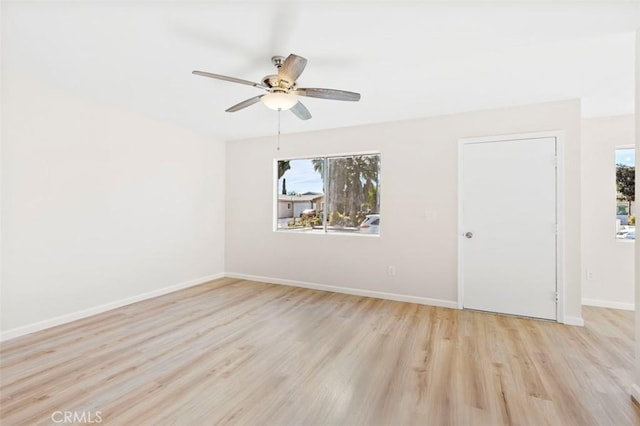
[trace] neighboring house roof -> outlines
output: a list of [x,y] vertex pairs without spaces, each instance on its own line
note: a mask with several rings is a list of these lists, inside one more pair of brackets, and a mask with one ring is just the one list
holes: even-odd
[[313,193],[306,193],[308,194],[296,195],[279,195],[278,198],[279,201],[288,202],[305,202],[314,201],[323,198],[324,194],[320,193],[321,194]]

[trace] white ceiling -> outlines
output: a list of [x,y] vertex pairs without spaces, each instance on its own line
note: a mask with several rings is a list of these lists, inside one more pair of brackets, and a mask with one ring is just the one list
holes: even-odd
[[336,88],[360,92],[363,99],[357,103],[302,98],[314,118],[302,122],[286,111],[282,116],[282,133],[322,129],[578,97],[583,98],[583,115],[594,116],[633,113],[635,28],[640,28],[640,1],[627,2],[441,3],[348,1],[244,2],[99,2],[87,1],[2,2],[2,69],[23,74],[97,101],[129,109],[224,139],[235,139],[276,133],[278,113],[258,104],[236,113],[224,113],[225,108],[262,92],[255,88],[191,75],[194,69],[235,76],[254,81],[274,72],[269,57],[294,53],[308,58],[307,68],[299,80],[299,86]]

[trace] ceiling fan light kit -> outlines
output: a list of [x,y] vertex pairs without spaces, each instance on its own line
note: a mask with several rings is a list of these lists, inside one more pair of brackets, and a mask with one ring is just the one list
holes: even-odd
[[265,76],[260,83],[202,71],[192,71],[196,75],[252,86],[267,91],[268,93],[250,98],[228,108],[226,112],[233,112],[243,109],[260,101],[269,108],[275,110],[291,110],[294,115],[303,120],[311,119],[311,115],[307,108],[298,100],[298,96],[310,97],[333,100],[350,101],[360,101],[360,93],[333,89],[313,88],[297,88],[297,81],[306,66],[307,60],[300,56],[291,53],[288,57],[276,56],[271,58],[272,63],[277,69],[277,74]]
[[288,110],[295,106],[298,102],[297,96],[283,92],[271,92],[261,97],[261,100],[264,105],[273,110]]

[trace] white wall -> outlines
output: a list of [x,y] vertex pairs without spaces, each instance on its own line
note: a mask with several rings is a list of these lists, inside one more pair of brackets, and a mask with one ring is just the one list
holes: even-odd
[[157,121],[77,97],[34,81],[4,73],[2,77],[3,88],[2,193],[2,331],[5,338],[97,311],[102,307],[113,307],[120,301],[161,292],[168,287],[195,282],[224,272],[224,181],[225,153],[224,143]]
[[[457,147],[459,138],[531,132],[561,129],[565,131],[566,185],[565,214],[567,219],[565,256],[566,314],[571,322],[581,323],[580,188],[580,102],[575,100],[511,108],[282,136],[281,151],[276,151],[275,137],[227,142],[226,252],[225,271],[229,274],[246,275],[273,280],[288,280],[425,298],[433,303],[454,306],[457,299]],[[273,168],[274,158],[294,157],[367,151],[381,151],[382,158],[381,213],[385,218],[381,236],[369,238],[344,235],[316,235],[273,232]],[[397,276],[387,276],[388,264],[396,266]]]
[[[634,309],[634,241],[615,240],[615,204],[616,200],[615,155],[616,148],[622,146],[634,146],[634,115],[622,116],[585,119],[582,123],[582,171],[582,252],[583,256],[582,295],[584,304],[627,309]],[[591,280],[587,276],[587,272],[591,273]]]

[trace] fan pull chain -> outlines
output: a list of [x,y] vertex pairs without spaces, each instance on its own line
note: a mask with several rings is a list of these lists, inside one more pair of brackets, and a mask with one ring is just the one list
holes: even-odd
[[278,123],[277,142],[277,151],[281,150],[280,149],[280,143],[281,125],[281,109],[278,109]]

